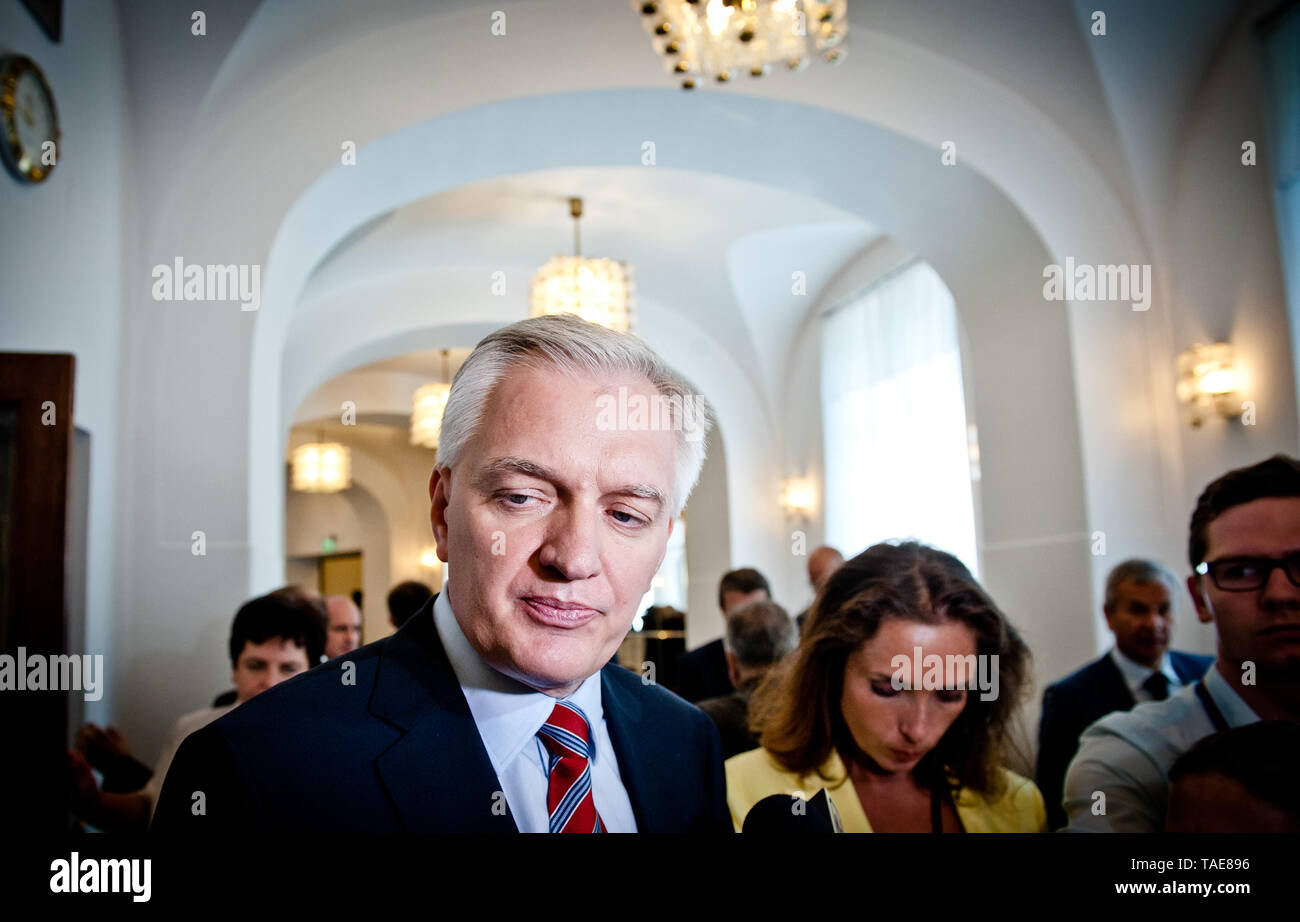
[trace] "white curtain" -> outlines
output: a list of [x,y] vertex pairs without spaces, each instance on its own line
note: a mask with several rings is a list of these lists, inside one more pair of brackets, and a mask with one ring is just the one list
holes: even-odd
[[882,540],[914,538],[954,554],[979,575],[972,489],[972,446],[968,437],[956,314],[952,296],[933,269],[918,261],[877,283],[822,316],[822,390],[825,442],[826,541],[849,557]]

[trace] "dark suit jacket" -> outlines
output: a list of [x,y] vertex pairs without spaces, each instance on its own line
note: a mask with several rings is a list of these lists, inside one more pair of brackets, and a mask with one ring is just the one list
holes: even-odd
[[730,680],[723,640],[719,639],[683,654],[677,659],[676,669],[677,693],[690,702],[698,702],[702,700],[731,694],[734,690]]
[[[292,832],[428,833],[517,831],[480,735],[434,625],[431,601],[395,634],[273,687],[188,737],[178,749],[162,790],[151,829],[166,833],[231,833],[274,828]],[[606,666],[600,671],[604,713],[619,768],[640,832],[731,832],[718,733],[704,714],[658,686],[643,684],[639,675],[618,666]],[[194,816],[195,792],[203,793],[204,815]],[[354,684],[348,684],[347,663],[355,664]]]
[[751,679],[742,689],[734,691],[729,695],[702,700],[696,704],[716,725],[722,741],[722,757],[724,761],[737,754],[758,748],[759,740],[748,728],[749,699],[759,683],[759,679]]
[[[1118,667],[1108,653],[1045,689],[1040,722],[1036,780],[1047,807],[1049,828],[1055,829],[1066,825],[1066,816],[1062,806],[1062,792],[1067,769],[1078,749],[1079,737],[1089,725],[1109,713],[1130,710],[1136,703]],[[1204,674],[1213,661],[1213,657],[1170,651],[1171,666],[1184,683],[1193,682]]]

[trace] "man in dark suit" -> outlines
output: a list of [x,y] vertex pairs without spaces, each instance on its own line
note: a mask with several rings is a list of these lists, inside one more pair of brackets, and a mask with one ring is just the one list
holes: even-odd
[[[676,664],[676,692],[688,701],[693,702],[729,695],[735,690],[730,677],[723,639],[719,638],[700,647],[680,655]],[[765,577],[756,569],[742,568],[725,573],[720,581],[718,590],[719,606],[725,619],[728,612],[752,602],[770,599],[770,587]]]
[[731,683],[735,689],[731,694],[702,700],[696,705],[713,720],[721,735],[723,760],[758,747],[759,741],[749,727],[749,701],[754,691],[769,671],[796,648],[799,639],[798,630],[789,614],[777,603],[767,600],[752,602],[731,610],[727,615],[725,654]]
[[1173,575],[1157,563],[1133,558],[1118,565],[1108,574],[1103,611],[1116,643],[1109,653],[1048,687],[1044,694],[1040,725],[1036,781],[1047,805],[1049,826],[1054,829],[1064,826],[1067,819],[1061,803],[1065,773],[1078,748],[1080,735],[1090,724],[1113,711],[1127,711],[1142,701],[1165,700],[1171,691],[1196,681],[1206,672],[1214,658],[1168,650],[1172,618],[1171,598],[1177,587]]
[[702,467],[707,420],[686,388],[643,342],[567,315],[534,318],[498,330],[479,343],[456,376],[442,421],[439,455],[430,481],[431,519],[438,553],[452,574],[443,591],[395,634],[291,680],[192,735],[182,744],[166,780],[153,826],[160,831],[478,832],[730,831],[718,732],[703,713],[610,661],[665,555],[670,531]]

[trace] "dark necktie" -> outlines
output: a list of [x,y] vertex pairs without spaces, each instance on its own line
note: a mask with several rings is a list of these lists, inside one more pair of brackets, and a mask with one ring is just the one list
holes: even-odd
[[1161,672],[1157,671],[1148,677],[1142,684],[1143,689],[1152,696],[1153,700],[1160,701],[1164,700],[1168,698],[1168,693],[1169,679]]
[[576,705],[557,701],[550,717],[538,733],[550,755],[548,795],[549,831],[553,833],[566,832],[600,833],[605,831],[595,806],[592,789],[589,757],[590,730],[585,716]]

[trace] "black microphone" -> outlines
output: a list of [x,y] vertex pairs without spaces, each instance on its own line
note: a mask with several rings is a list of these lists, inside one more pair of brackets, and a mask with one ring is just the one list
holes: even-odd
[[832,833],[842,831],[838,813],[824,788],[810,800],[805,800],[796,795],[777,794],[766,797],[757,802],[746,815],[742,825],[742,833],[777,833],[784,834],[807,833]]

